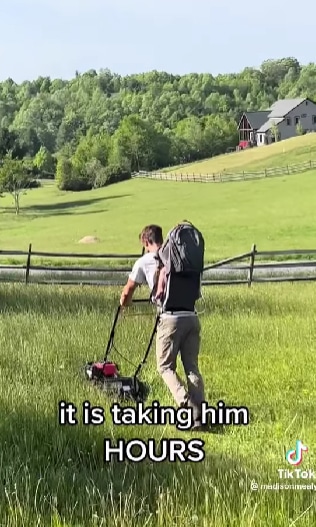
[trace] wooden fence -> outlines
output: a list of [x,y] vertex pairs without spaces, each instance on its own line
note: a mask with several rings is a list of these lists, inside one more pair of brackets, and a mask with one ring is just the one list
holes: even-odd
[[[244,284],[249,287],[254,283],[310,281],[316,280],[316,249],[305,250],[259,251],[254,244],[250,251],[233,257],[205,265],[202,282],[203,286]],[[85,259],[112,260],[112,265],[115,260],[135,260],[142,254],[93,254],[71,253],[57,253],[32,251],[32,243],[26,251],[20,251],[4,250],[0,251],[0,257],[22,257],[25,261],[21,264],[0,264],[0,283],[21,282],[28,284],[91,285],[112,286],[125,284],[131,266],[114,267],[114,265],[97,267],[72,265],[74,266],[37,265],[34,261],[37,257],[52,259],[57,258],[71,258],[76,260]]]
[[[31,242],[27,251],[17,250],[0,250],[0,257],[15,257],[25,257],[25,263],[19,264],[0,264],[0,282],[21,282],[17,279],[19,275],[26,284],[33,282],[40,284],[79,284],[84,283],[90,285],[98,284],[100,282],[94,281],[83,281],[78,278],[74,280],[68,279],[68,276],[72,277],[79,273],[84,273],[89,275],[106,274],[114,275],[117,273],[130,273],[131,266],[125,267],[124,266],[118,267],[105,267],[77,266],[79,265],[66,266],[35,264],[33,262],[34,258],[45,258],[52,262],[56,258],[67,258],[75,260],[85,259],[86,260],[111,260],[112,262],[122,260],[135,260],[144,254],[144,250],[138,254],[122,254],[110,253],[106,254],[76,253],[58,253],[38,251],[33,251]],[[63,279],[59,280],[51,280],[40,279],[31,280],[30,274],[33,270],[36,276],[40,277],[51,273],[51,275],[57,274],[62,275]],[[100,285],[111,285],[111,281],[107,284],[108,281],[101,281]]]
[[[204,274],[202,282],[204,286],[215,285],[225,285],[244,284],[249,287],[254,283],[292,282],[303,281],[316,281],[316,249],[290,250],[262,251],[257,250],[256,244],[253,245],[250,251],[236,256],[204,266]],[[205,274],[213,270],[221,270],[223,275],[231,274],[232,278],[212,280],[206,279]],[[236,278],[236,275],[244,273],[245,277]],[[287,258],[287,260],[282,259]]]
[[260,179],[270,177],[276,177],[284,175],[290,175],[305,172],[316,168],[316,160],[310,160],[300,164],[288,165],[272,168],[266,168],[261,171],[248,172],[244,171],[235,173],[224,171],[220,173],[206,174],[195,174],[158,172],[139,172],[132,175],[132,178],[142,178],[163,180],[170,181],[195,182],[202,183],[218,183],[249,180]]

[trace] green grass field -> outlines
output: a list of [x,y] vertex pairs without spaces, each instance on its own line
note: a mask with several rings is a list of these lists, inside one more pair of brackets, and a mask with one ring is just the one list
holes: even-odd
[[[201,315],[202,332],[201,369],[205,377],[207,403],[215,407],[220,400],[230,406],[246,406],[251,414],[248,426],[227,426],[222,434],[196,434],[178,430],[172,425],[119,426],[112,423],[109,400],[84,380],[80,370],[87,360],[102,359],[120,292],[116,289],[0,284],[0,527],[314,527],[316,480],[300,478],[280,479],[278,469],[294,469],[285,460],[285,452],[299,439],[309,448],[299,468],[315,470],[316,343],[314,283],[285,284],[205,288],[205,313]],[[146,223],[161,223],[165,232],[178,220],[189,218],[202,230],[206,241],[206,260],[213,261],[248,251],[255,242],[259,250],[315,248],[315,170],[307,173],[272,179],[213,185],[159,181],[133,180],[96,191],[76,193],[59,192],[53,184],[31,191],[21,198],[21,216],[15,216],[9,195],[1,199],[0,249],[26,250],[31,242],[35,251],[113,253],[141,253],[137,235]],[[199,463],[181,462],[103,463],[103,439],[199,439],[205,441],[205,460]],[[115,343],[118,350],[136,365],[141,359],[154,323],[154,312],[146,305],[135,305],[119,320]],[[171,406],[173,402],[155,369],[154,346],[142,376],[151,388],[148,404],[155,400]],[[86,400],[105,409],[105,424],[97,426],[82,425],[82,403]],[[74,403],[78,409],[79,425],[59,426],[58,403],[62,400]],[[295,139],[296,148],[287,154],[288,163],[303,160],[306,137]],[[314,490],[300,488],[266,489],[260,485],[315,485]],[[124,374],[132,374],[133,368],[115,352],[111,358],[118,361]],[[77,242],[86,235],[98,236],[100,243],[83,246]],[[256,162],[254,150],[239,154],[250,164]],[[274,145],[275,162],[279,145]],[[257,483],[258,489],[252,489],[251,482]]]
[[[201,315],[202,331],[201,368],[205,378],[207,402],[214,407],[220,399],[227,405],[248,406],[251,423],[247,426],[227,426],[222,434],[205,434],[198,436],[171,426],[121,426],[112,424],[108,400],[80,377],[80,369],[87,360],[102,358],[118,296],[118,290],[65,289],[47,286],[0,286],[0,409],[1,413],[0,428],[0,525],[4,527],[111,527],[159,527],[172,525],[176,527],[282,527],[315,525],[315,491],[307,489],[262,490],[261,484],[313,484],[310,479],[279,479],[278,469],[293,468],[285,461],[285,451],[295,447],[295,441],[299,439],[310,448],[300,467],[307,471],[316,467],[315,439],[316,366],[314,360],[316,345],[314,286],[303,284],[224,289],[214,288],[206,291],[206,313]],[[187,441],[199,437],[205,441],[205,460],[199,463],[152,463],[148,460],[141,463],[103,463],[103,438],[147,439],[180,438]],[[145,348],[155,317],[148,307],[134,305],[117,325],[116,348],[137,364]],[[164,406],[173,403],[155,369],[155,356],[153,348],[142,378],[152,386],[147,405],[157,398]],[[87,400],[105,409],[105,424],[100,426],[81,425],[82,403]],[[58,422],[58,403],[61,399],[77,405],[79,422],[78,426],[60,426]],[[133,369],[114,352],[113,357],[128,375]],[[259,485],[258,490],[251,490],[252,480]]]
[[[98,190],[75,193],[61,192],[53,185],[29,191],[21,200],[21,214],[17,218],[11,206],[11,199],[8,195],[0,201],[5,210],[1,214],[0,234],[2,250],[27,250],[30,242],[34,251],[101,253],[140,254],[138,235],[143,226],[149,223],[161,223],[165,233],[177,222],[185,218],[191,220],[204,232],[206,244],[206,261],[215,261],[249,251],[253,243],[257,244],[257,250],[310,249],[315,247],[315,234],[316,212],[315,206],[316,170],[305,173],[264,180],[219,184],[187,183],[136,179]],[[78,244],[79,240],[87,235],[97,236],[101,241],[94,244]]]
[[316,160],[316,134],[307,134],[307,135],[296,137],[269,145],[213,157],[213,158],[190,164],[166,168],[164,172],[171,172],[177,174],[210,174],[224,172],[234,173],[239,172],[244,172],[261,171],[268,168],[282,167],[288,165],[296,165],[311,160]]

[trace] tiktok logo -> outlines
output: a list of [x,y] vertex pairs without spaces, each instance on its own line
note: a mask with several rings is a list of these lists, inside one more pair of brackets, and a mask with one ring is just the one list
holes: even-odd
[[288,450],[286,454],[286,459],[289,464],[297,466],[298,465],[302,462],[303,454],[303,452],[308,452],[308,447],[303,444],[300,440],[297,440],[295,449],[291,450]]

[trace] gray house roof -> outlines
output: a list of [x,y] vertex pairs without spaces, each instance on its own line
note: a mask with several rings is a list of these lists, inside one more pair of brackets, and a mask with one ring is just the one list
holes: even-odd
[[284,118],[282,117],[280,118],[275,118],[267,120],[258,130],[258,133],[264,133],[268,131],[274,124],[278,124],[284,120]]
[[296,107],[306,100],[305,98],[298,98],[294,99],[289,99],[279,100],[277,101],[272,105],[270,109],[269,118],[283,118],[291,111]]
[[247,112],[243,112],[246,117],[253,130],[258,130],[267,119],[268,115],[269,115],[270,111],[251,111]]

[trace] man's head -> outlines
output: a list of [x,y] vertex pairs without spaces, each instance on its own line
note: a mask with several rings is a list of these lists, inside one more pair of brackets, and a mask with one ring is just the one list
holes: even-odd
[[143,246],[147,252],[156,252],[160,248],[163,243],[162,227],[152,224],[145,227],[140,234],[139,238]]

